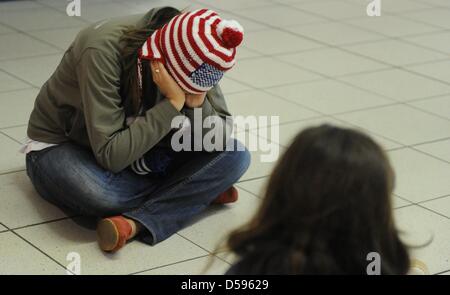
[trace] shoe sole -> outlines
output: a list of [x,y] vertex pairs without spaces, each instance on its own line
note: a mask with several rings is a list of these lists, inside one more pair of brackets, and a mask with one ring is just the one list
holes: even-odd
[[112,221],[108,219],[103,219],[98,223],[97,227],[97,231],[98,243],[100,247],[103,251],[110,251],[114,250],[117,246],[119,241],[119,233],[117,228],[113,221]]

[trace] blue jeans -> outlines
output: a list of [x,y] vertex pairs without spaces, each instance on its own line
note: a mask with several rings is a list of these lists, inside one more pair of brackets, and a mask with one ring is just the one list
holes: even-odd
[[121,214],[139,222],[147,229],[141,236],[143,241],[149,244],[155,244],[169,237],[209,206],[219,194],[225,191],[239,179],[247,169],[250,163],[250,154],[239,141],[231,139],[228,143],[241,148],[233,151],[213,152],[183,152],[177,153],[176,166],[169,175],[162,177],[151,175],[138,175],[128,168],[118,173],[113,173],[101,167],[97,162],[91,150],[70,142],[65,143],[38,151],[29,152],[26,156],[26,165],[27,173],[38,193],[46,200],[64,209],[79,215],[103,217]]

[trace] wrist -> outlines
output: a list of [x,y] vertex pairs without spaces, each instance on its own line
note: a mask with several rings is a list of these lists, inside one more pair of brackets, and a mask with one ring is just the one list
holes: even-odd
[[185,99],[182,97],[173,98],[167,97],[167,98],[172,105],[179,111],[182,109],[185,103]]
[[186,97],[185,105],[190,108],[199,108],[203,106],[205,99],[206,98],[200,99],[191,99],[188,97]]

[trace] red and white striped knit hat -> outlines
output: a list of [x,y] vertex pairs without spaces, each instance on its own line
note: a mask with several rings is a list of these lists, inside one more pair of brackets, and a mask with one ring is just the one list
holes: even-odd
[[219,82],[225,71],[229,70],[235,63],[236,48],[243,40],[243,27],[235,20],[222,20],[216,12],[206,9],[200,9],[190,12],[186,12],[178,15],[160,29],[156,30],[147,40],[139,51],[139,59],[158,60],[164,64],[171,75],[186,92],[195,94],[206,92]]

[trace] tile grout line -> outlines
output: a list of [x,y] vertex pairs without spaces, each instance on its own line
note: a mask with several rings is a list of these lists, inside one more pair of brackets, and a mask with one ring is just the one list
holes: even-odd
[[[306,109],[314,112],[326,117],[329,117],[338,121],[341,122],[345,123],[351,126],[355,126],[367,132],[378,136],[386,139],[402,146],[403,146],[403,144],[393,139],[388,138],[383,135],[373,132],[369,132],[369,130],[342,120],[335,117],[336,116],[326,114],[318,110],[310,108],[310,107],[300,103],[289,100],[277,94],[275,94],[265,90],[266,89],[257,88],[252,85],[245,82],[239,82],[251,88],[251,90],[248,90],[249,92],[253,90],[254,91],[260,91],[275,97],[277,97],[285,101],[287,101],[298,105]],[[373,108],[378,107],[376,108],[386,107],[386,105],[382,105],[380,106],[374,106]],[[328,79],[331,80],[338,82],[336,83],[341,83],[340,81],[332,79]],[[400,102],[395,102],[397,103],[393,103],[393,105],[400,104]],[[314,81],[309,82],[314,84]],[[362,111],[364,110],[359,110]]]
[[0,176],[7,175],[7,174],[11,174],[15,173],[22,172],[26,171],[26,169],[23,169],[19,170],[13,170],[5,172],[0,172]]
[[22,240],[41,253],[54,262],[58,265],[62,267],[63,269],[72,273],[72,272],[59,262],[55,259],[29,241],[23,237],[18,233],[15,230],[11,229],[5,225],[3,224],[2,224],[3,226],[9,230],[9,231]]
[[21,226],[13,228],[10,229],[13,230],[20,230],[26,228],[48,224],[57,222],[66,220],[76,218],[81,216],[67,216],[61,218],[49,220],[37,223]]
[[[394,67],[397,67],[411,73],[412,72],[407,69],[400,66],[393,65],[376,59],[347,50],[338,46],[328,44],[328,43],[308,37],[303,35],[288,31],[283,28],[276,26],[268,26],[270,28],[274,28],[284,32],[310,40],[319,43],[323,44],[325,47],[338,49],[352,55],[371,60],[375,62]],[[286,4],[281,5],[289,8],[293,8],[302,12],[306,13],[315,14],[310,12],[299,9],[297,7]],[[242,15],[237,14],[239,16],[250,21],[262,24],[262,22],[258,21]],[[434,78],[434,80],[450,85],[450,82],[442,81],[438,79]],[[227,10],[223,10],[229,13],[235,14],[231,11]],[[347,24],[341,20],[340,23]],[[424,77],[433,78],[425,75]],[[440,30],[445,29],[439,27]],[[194,0],[195,3],[198,0]],[[328,20],[336,21],[332,19]],[[359,17],[354,19],[359,19]]]
[[211,256],[210,254],[205,254],[207,255],[204,255],[187,259],[186,259],[172,263],[167,264],[158,266],[152,268],[146,269],[139,271],[131,273],[128,274],[130,275],[134,275],[145,272],[159,269],[175,265],[180,264],[186,262],[192,261],[203,258]]
[[[444,159],[427,152],[419,149],[415,148],[415,146],[410,146],[411,149],[415,151],[431,157],[437,160],[439,160],[448,164],[450,164],[450,162]],[[448,138],[441,140],[444,141],[448,139]],[[437,142],[439,142],[438,140]]]
[[445,273],[450,272],[450,269],[446,269],[448,270],[441,271],[433,274],[434,275],[441,275]]
[[[209,255],[214,256],[220,260],[221,260],[226,263],[229,264],[227,261],[218,256],[218,254],[221,252],[214,253],[205,248],[194,242],[188,238],[183,235],[179,233],[176,233],[176,235],[177,235],[188,241],[193,244],[205,251],[209,254]],[[220,242],[218,246],[222,245],[221,244]]]
[[444,195],[430,199],[423,201],[418,202],[415,204],[423,204],[434,201],[444,199],[450,197],[450,194],[446,194],[448,195]]
[[408,102],[403,102],[405,105],[415,109],[433,116],[438,117],[445,120],[450,121],[450,117],[446,117],[439,114],[437,114],[428,110],[420,108],[420,107],[415,106],[415,105]]
[[62,49],[47,41],[39,39],[32,34],[29,34],[28,32],[21,29],[15,28],[5,23],[0,21],[0,24],[10,29],[14,29],[19,33],[25,35],[34,40],[45,44],[53,48],[53,49],[57,49],[59,52],[63,51]]
[[24,124],[12,125],[4,127],[1,127],[0,130],[9,129],[20,127],[23,127],[28,125],[29,124],[25,123]]
[[421,204],[418,203],[414,204],[421,208],[433,213],[440,216],[445,218],[446,219],[450,220],[450,217],[447,216],[434,210],[421,205]]
[[9,232],[11,230],[9,228],[4,225],[4,224],[0,222],[0,226],[2,226],[6,229],[0,230],[0,234],[1,233]]
[[3,135],[8,138],[12,140],[20,145],[21,144],[23,144],[23,142],[21,142],[15,139],[9,135],[5,133],[0,129],[0,134]]
[[409,103],[407,104],[418,102],[424,101],[437,98],[448,97],[450,96],[450,91],[449,93],[439,94],[427,97],[425,97],[417,98],[405,101],[405,103]]
[[8,75],[20,81],[25,83],[26,84],[31,86],[32,87],[27,89],[37,88],[40,88],[26,80],[21,78],[22,77],[17,76],[14,74],[7,71],[0,67],[0,72],[3,72]]
[[[321,76],[325,79],[331,80],[351,87],[369,93],[382,97],[389,100],[397,102],[398,104],[407,105],[404,101],[398,101],[391,97],[357,86],[345,81],[339,79],[339,76],[334,76],[336,77],[326,75],[300,66],[280,59],[276,57],[269,55],[264,55],[263,53],[262,58],[271,58],[278,61],[298,68]],[[411,73],[408,69],[403,68],[402,66],[390,65],[392,69],[396,68]],[[303,107],[316,112],[321,113],[317,110],[309,108],[305,105],[294,102]],[[433,113],[427,112],[431,115],[449,120],[450,119],[442,117]],[[238,81],[238,82],[251,87],[255,89],[255,87],[244,82]],[[340,115],[349,112],[341,112],[343,113],[331,114],[334,115]],[[314,83],[314,79],[313,81],[306,81],[303,83]],[[388,105],[381,105],[379,106],[373,106],[376,107],[382,107]],[[354,111],[361,111],[369,108],[358,110],[351,110]],[[419,110],[427,113],[426,110],[419,109]],[[437,62],[435,60],[430,62],[431,63]],[[381,69],[381,71],[387,70],[389,69]],[[283,97],[276,95],[278,97],[284,99]],[[273,95],[273,93],[267,93]],[[411,66],[409,65],[403,65],[406,66]],[[417,73],[412,72],[416,75]],[[237,79],[232,79],[235,81]],[[438,81],[442,83],[439,79]],[[450,83],[444,83],[446,84],[450,84]]]
[[238,184],[251,181],[256,180],[257,180],[271,176],[270,175],[270,174],[268,175],[260,176],[246,179],[238,181],[236,184]]
[[[67,14],[57,8],[47,4],[43,2],[37,2],[45,8],[52,10],[56,12],[65,16],[69,16]],[[77,16],[77,19],[88,25],[93,23],[90,21],[79,16]]]
[[265,197],[261,197],[247,189],[239,185],[239,183],[237,183],[236,186],[237,186],[241,189],[257,198],[260,200],[263,200],[264,198]]
[[[401,206],[400,208],[408,207],[409,206],[413,205],[421,207],[430,211],[432,211],[432,210],[421,205],[424,204],[438,200],[444,199],[450,196],[449,194],[443,195],[425,200],[417,202],[412,201],[408,199],[405,197],[400,196],[394,193],[393,195],[394,195],[402,200],[411,203],[406,206]],[[450,219],[450,217],[441,214],[433,211],[433,212],[435,213],[443,216]]]
[[[30,86],[26,88],[22,88],[7,90],[0,90],[0,95],[4,95],[9,93],[22,91],[34,89],[38,89],[36,87]],[[1,128],[0,129],[0,130],[4,128],[3,127]],[[7,75],[9,75],[8,73]]]
[[5,59],[0,59],[0,63],[12,62],[16,62],[23,61],[29,59],[33,60],[32,59],[44,57],[48,57],[62,55],[63,53],[63,51],[59,52],[51,53],[44,53],[36,55],[28,56],[24,56],[16,57]]
[[435,143],[442,141],[446,141],[446,140],[450,139],[450,137],[445,137],[443,138],[432,140],[427,141],[413,144],[412,145],[408,145],[408,147],[416,147],[422,145],[428,144]]

